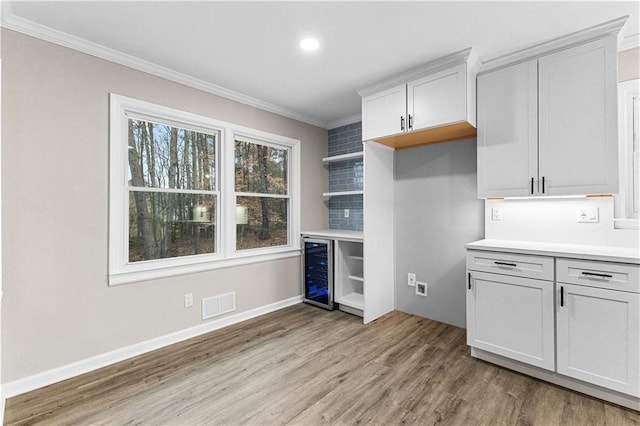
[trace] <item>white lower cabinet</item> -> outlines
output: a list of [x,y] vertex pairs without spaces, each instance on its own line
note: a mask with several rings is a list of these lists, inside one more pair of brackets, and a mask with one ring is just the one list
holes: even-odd
[[[548,370],[555,370],[554,350],[554,337],[553,282],[549,281],[492,273],[469,271],[467,290],[467,341],[468,345]],[[518,274],[516,267],[506,271]]]
[[[544,256],[477,250],[467,250],[467,344],[473,348],[472,354],[486,360],[485,352],[549,371],[542,375],[529,367],[528,373],[574,389],[636,409],[640,408],[640,313],[640,265],[612,262]],[[516,366],[491,355],[493,362],[523,371]]]
[[380,277],[365,281],[365,265],[363,233],[356,231],[336,230],[320,230],[302,232],[302,237],[320,238],[333,241],[333,251],[332,263],[333,267],[333,288],[332,295],[335,308],[362,317],[365,324],[372,321],[393,310],[393,306],[388,306],[391,299],[386,295],[393,294],[393,280],[385,280]]
[[557,372],[564,375],[640,398],[640,294],[562,283],[557,283],[560,294],[557,315]]

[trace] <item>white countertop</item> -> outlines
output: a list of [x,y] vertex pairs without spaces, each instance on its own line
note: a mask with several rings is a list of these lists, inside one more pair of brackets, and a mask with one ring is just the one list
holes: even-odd
[[355,241],[363,241],[363,232],[361,231],[335,230],[337,229],[329,229],[325,230],[304,231],[300,233],[304,236],[309,236],[326,238],[338,240]]
[[466,244],[466,249],[472,249],[505,252],[515,252],[525,254],[545,255],[548,256],[617,262],[636,264],[640,264],[640,249],[624,247],[569,244],[535,242],[502,240],[497,240],[485,239]]

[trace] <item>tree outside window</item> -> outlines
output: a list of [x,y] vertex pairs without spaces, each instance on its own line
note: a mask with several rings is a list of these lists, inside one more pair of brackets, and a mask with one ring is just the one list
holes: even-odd
[[256,142],[243,140],[235,140],[235,171],[236,213],[236,250],[241,250],[284,245],[288,245],[288,226],[289,206],[288,183],[288,149],[273,147]]
[[216,206],[217,202],[216,183],[216,145],[219,138],[217,134],[209,134],[139,119],[129,118],[128,123],[129,209],[129,262],[211,253],[216,252]]
[[294,139],[111,93],[110,116],[109,285],[116,285],[214,269],[299,256],[300,204],[300,141]]

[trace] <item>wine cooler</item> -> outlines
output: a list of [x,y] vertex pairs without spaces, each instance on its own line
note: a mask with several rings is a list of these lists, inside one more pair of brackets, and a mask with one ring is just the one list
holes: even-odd
[[333,264],[333,249],[331,240],[311,238],[306,237],[302,239],[303,255],[303,283],[304,301],[330,310],[333,310],[333,287],[334,283]]

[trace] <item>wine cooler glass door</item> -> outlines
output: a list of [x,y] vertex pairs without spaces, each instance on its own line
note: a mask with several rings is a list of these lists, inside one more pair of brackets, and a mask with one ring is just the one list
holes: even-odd
[[333,276],[332,253],[331,240],[303,239],[304,255],[303,275],[304,283],[304,295],[305,301],[328,309],[333,309]]

